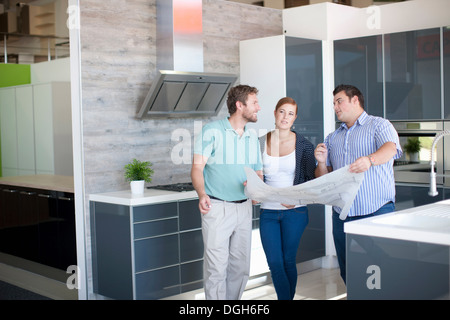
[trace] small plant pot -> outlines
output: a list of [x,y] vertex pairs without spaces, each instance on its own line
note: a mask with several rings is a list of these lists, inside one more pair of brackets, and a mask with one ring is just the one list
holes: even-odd
[[419,162],[419,153],[415,152],[413,153],[409,153],[409,158],[411,162]]
[[142,195],[144,192],[144,185],[145,181],[143,180],[139,180],[137,181],[131,181],[130,183],[131,189],[131,193],[133,194]]

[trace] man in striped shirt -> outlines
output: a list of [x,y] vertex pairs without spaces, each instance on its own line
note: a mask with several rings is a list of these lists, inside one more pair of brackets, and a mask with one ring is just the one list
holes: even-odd
[[336,115],[342,123],[338,129],[326,137],[325,141],[317,146],[315,150],[315,156],[318,163],[315,173],[318,177],[349,164],[349,171],[355,173],[364,172],[364,179],[347,216],[346,220],[340,220],[339,215],[341,209],[333,206],[333,235],[341,276],[345,283],[346,279],[345,259],[346,254],[344,226],[345,222],[395,211],[395,185],[393,169],[393,161],[403,155],[397,132],[389,121],[383,118],[369,115],[364,111],[364,98],[361,92],[356,87],[348,85],[338,85],[333,92],[334,98],[333,102]]

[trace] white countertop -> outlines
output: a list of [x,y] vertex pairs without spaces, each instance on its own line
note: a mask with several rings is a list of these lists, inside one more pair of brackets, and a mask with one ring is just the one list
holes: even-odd
[[345,223],[344,226],[344,232],[352,234],[363,235],[393,239],[430,243],[450,246],[450,200],[445,200],[431,204],[378,216],[367,218]]
[[40,175],[15,176],[7,177],[0,177],[0,184],[14,186],[32,188],[47,190],[52,190],[57,191],[74,193],[74,181],[73,176],[49,175],[45,175]]
[[112,192],[95,194],[89,194],[89,200],[91,201],[108,203],[121,205],[132,206],[136,206],[159,203],[182,200],[195,199],[197,198],[197,193],[194,191],[188,191],[178,192],[161,190],[153,189],[145,189],[143,195],[137,195],[131,194],[131,190],[128,190]]

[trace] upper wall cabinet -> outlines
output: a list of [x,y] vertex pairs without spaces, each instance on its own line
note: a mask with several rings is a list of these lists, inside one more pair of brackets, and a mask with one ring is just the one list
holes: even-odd
[[[334,41],[334,53],[335,85],[343,83],[355,85],[362,91],[365,99],[365,110],[372,115],[381,116],[391,120],[437,120],[450,118],[450,29],[442,28],[442,40],[440,28],[429,29],[395,33]],[[444,82],[440,81],[443,73]]]
[[445,119],[450,119],[450,26],[445,27],[447,28],[443,28],[443,58],[444,80],[444,100],[445,110],[444,115]]
[[362,93],[365,99],[364,104],[364,108],[369,114],[377,116],[383,116],[383,75],[382,52],[382,35],[374,36],[341,40],[334,42],[335,85],[344,84],[351,84],[357,87]]
[[293,98],[297,102],[298,108],[298,115],[294,123],[294,129],[305,137],[315,145],[323,141],[323,83],[322,42],[317,40],[306,39],[291,37],[286,37],[285,57],[286,63],[286,95]]
[[258,122],[248,124],[250,128],[255,129],[260,136],[274,129],[274,110],[279,99],[288,96],[294,98],[298,106],[298,116],[294,124],[295,130],[303,135],[315,145],[323,141],[323,79],[322,56],[322,41],[302,38],[288,37],[282,35],[263,38],[240,41],[240,83],[249,84],[259,89],[258,98],[261,109],[258,113]]
[[440,45],[440,28],[389,34],[384,36],[386,99],[386,118],[393,120],[400,120],[409,119],[416,120],[441,119],[441,94]]

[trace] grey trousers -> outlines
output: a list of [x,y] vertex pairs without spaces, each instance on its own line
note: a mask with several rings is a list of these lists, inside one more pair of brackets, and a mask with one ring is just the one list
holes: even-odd
[[237,300],[241,298],[249,277],[251,248],[252,224],[252,200],[247,200],[246,202],[239,204],[211,199],[211,208],[209,212],[202,216],[202,231],[204,246],[204,284],[205,296],[207,300]]

